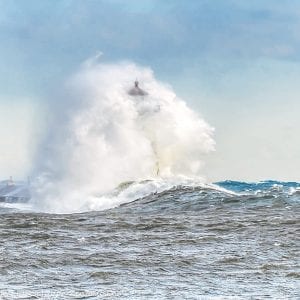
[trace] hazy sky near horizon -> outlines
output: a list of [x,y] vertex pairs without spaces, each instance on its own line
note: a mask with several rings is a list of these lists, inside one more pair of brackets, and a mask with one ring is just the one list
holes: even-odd
[[271,179],[300,181],[300,141],[299,136],[300,120],[299,116],[300,110],[300,2],[296,0],[285,1],[275,0],[217,0],[163,0],[42,0],[0,0],[0,178],[5,178],[11,175],[21,178],[28,174],[37,137],[42,133],[39,127],[41,121],[40,111],[46,98],[64,82],[79,66],[83,61],[101,51],[103,62],[116,62],[122,60],[130,60],[153,69],[157,78],[172,85],[174,91],[205,118],[215,128],[216,152],[208,157],[204,173],[210,180],[234,179],[243,180],[254,180]]

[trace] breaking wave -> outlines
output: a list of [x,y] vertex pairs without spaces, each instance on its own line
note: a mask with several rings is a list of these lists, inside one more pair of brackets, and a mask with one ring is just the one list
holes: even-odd
[[[88,60],[66,84],[63,96],[49,105],[49,121],[48,132],[39,149],[35,165],[32,193],[32,203],[41,210],[49,212],[76,212],[108,208],[131,201],[148,193],[169,188],[179,183],[201,181],[201,169],[204,155],[214,150],[213,129],[181,100],[175,94],[169,86],[156,80],[151,69],[139,66],[128,61],[116,64],[100,64],[93,60]],[[129,182],[136,182],[128,190],[116,194],[117,189]],[[135,78],[140,81],[139,91],[130,94]]]

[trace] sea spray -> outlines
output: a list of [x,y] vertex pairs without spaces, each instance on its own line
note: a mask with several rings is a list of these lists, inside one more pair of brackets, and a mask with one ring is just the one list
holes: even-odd
[[[136,182],[131,187],[133,193],[140,195],[135,189],[143,189],[150,191],[164,187],[179,177],[200,178],[200,171],[202,164],[202,156],[214,149],[213,129],[193,111],[187,107],[186,103],[177,97],[170,87],[156,80],[151,69],[139,66],[128,61],[116,64],[99,64],[94,60],[90,60],[81,66],[78,72],[67,81],[63,99],[50,106],[49,131],[38,151],[32,194],[32,202],[44,211],[59,212],[75,212],[112,207],[124,201],[130,201],[133,197],[121,197],[113,192],[123,182]],[[141,86],[147,95],[133,96],[128,92],[137,78]],[[147,188],[138,182],[151,179],[153,184],[147,183]]]

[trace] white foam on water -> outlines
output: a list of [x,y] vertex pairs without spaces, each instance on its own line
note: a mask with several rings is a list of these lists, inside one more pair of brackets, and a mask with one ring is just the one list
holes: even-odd
[[33,203],[16,202],[11,203],[9,202],[1,202],[0,204],[0,208],[20,211],[26,212],[30,212],[35,210],[35,207],[31,204]]

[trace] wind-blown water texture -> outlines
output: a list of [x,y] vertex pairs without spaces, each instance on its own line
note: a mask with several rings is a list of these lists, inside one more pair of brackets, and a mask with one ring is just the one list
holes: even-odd
[[[52,115],[49,124],[49,133],[40,148],[33,177],[37,177],[32,194],[36,206],[45,211],[54,212],[75,212],[112,207],[116,204],[106,195],[123,182],[147,180],[155,178],[174,181],[184,177],[193,178],[199,181],[203,155],[215,149],[212,137],[213,129],[174,94],[171,88],[155,79],[151,70],[131,63],[109,64],[100,64],[89,61],[67,82],[63,99],[49,108]],[[128,91],[137,77],[140,82],[141,87],[148,92],[148,96],[129,96]]]
[[[5,299],[107,299],[295,299],[299,299],[300,270],[299,265],[299,242],[300,184],[269,181],[256,183],[244,183],[228,181],[212,185],[179,185],[143,196],[129,203],[124,203],[113,209],[65,215],[28,212],[29,207],[10,204],[0,205],[0,239],[5,242],[0,244],[0,272],[1,276],[0,295]],[[127,183],[119,188],[124,192],[132,190],[136,183]],[[150,182],[138,183],[147,186]]]

